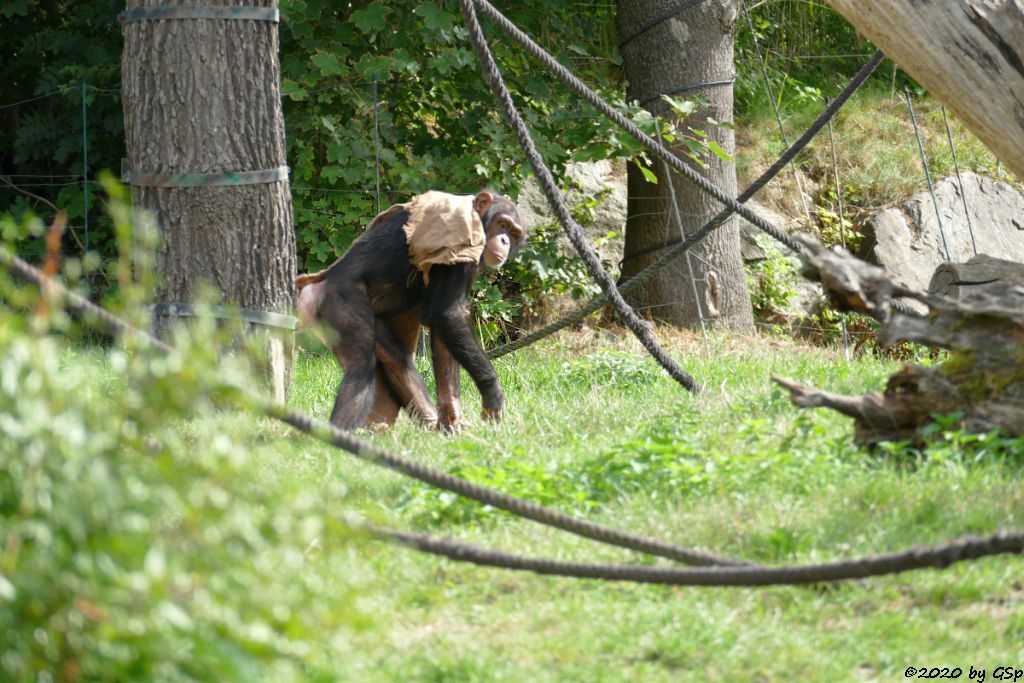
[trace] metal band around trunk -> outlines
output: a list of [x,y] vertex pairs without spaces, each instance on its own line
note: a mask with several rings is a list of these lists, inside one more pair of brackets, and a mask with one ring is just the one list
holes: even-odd
[[156,303],[148,306],[154,315],[159,316],[188,317],[208,317],[227,320],[241,320],[253,324],[289,330],[295,330],[297,326],[297,318],[287,315],[263,311],[236,308],[217,305],[206,307],[201,311],[197,311],[195,305],[179,303]]
[[278,8],[243,6],[156,6],[148,7],[127,8],[117,16],[122,23],[145,21],[192,19],[256,20],[276,23],[280,21],[280,14]]
[[272,183],[288,179],[289,169],[286,165],[275,168],[251,171],[240,171],[216,173],[198,173],[164,174],[136,172],[126,170],[122,172],[122,181],[133,186],[177,188],[216,186],[234,186]]

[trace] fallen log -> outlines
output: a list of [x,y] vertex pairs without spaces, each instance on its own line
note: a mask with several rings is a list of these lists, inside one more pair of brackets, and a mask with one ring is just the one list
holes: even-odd
[[[994,259],[980,259],[973,269],[939,269],[933,281],[943,283],[950,273],[999,273],[999,277],[988,281],[970,280],[970,286],[957,288],[957,299],[908,291],[893,284],[881,269],[863,262],[843,250],[829,250],[806,238],[802,255],[807,276],[819,280],[837,308],[869,315],[882,323],[880,338],[884,344],[909,341],[950,350],[949,359],[935,368],[907,365],[890,378],[885,389],[860,396],[847,396],[813,389],[788,378],[773,377],[773,381],[789,391],[793,404],[801,407],[826,407],[855,419],[855,442],[871,447],[883,441],[907,441],[922,445],[936,415],[956,416],[954,423],[971,432],[987,432],[995,429],[1012,436],[1024,434],[1024,280],[1024,272],[993,263]],[[923,318],[894,308],[894,297],[909,297],[926,305],[929,311]]]

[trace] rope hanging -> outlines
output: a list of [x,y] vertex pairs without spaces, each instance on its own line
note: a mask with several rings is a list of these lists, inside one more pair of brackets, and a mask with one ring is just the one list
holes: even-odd
[[460,0],[464,19],[469,29],[471,39],[485,75],[492,88],[506,118],[515,131],[520,145],[530,162],[549,202],[592,277],[622,317],[625,323],[653,357],[671,377],[689,391],[696,393],[700,391],[700,385],[684,370],[660,347],[647,323],[641,319],[623,298],[610,275],[605,271],[597,257],[587,244],[580,227],[574,220],[564,203],[552,175],[537,151],[524,122],[518,113],[488,46],[476,16],[473,0]]
[[[807,131],[790,146],[777,161],[739,195],[738,199],[741,203],[748,201],[780,172],[801,152],[872,73],[884,57],[881,52],[876,52],[870,61],[862,67],[847,86],[823,112]],[[620,286],[620,292],[624,294],[651,278],[666,265],[696,245],[734,213],[731,208],[726,208],[698,230],[682,240],[674,239],[634,253],[631,258],[675,245],[672,249],[632,278]],[[489,357],[496,358],[520,349],[578,322],[607,305],[607,299],[601,295],[582,308],[558,321],[520,339],[487,352]]]

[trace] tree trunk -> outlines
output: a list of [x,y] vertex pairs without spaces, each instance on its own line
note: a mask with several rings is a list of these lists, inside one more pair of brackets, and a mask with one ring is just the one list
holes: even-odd
[[[680,5],[676,0],[618,0],[618,16],[628,83],[627,96],[666,121],[675,121],[681,131],[702,130],[730,154],[735,150],[733,129],[707,123],[708,118],[731,123],[733,116],[733,31],[738,13],[738,0],[707,0],[689,5],[680,12],[646,29],[650,23]],[[719,326],[745,330],[753,328],[752,310],[740,249],[739,225],[735,216],[684,257],[680,257],[631,294],[631,304],[654,319],[689,327],[700,325],[701,319]],[[677,174],[670,175],[665,165],[657,162],[651,169],[660,181],[650,184],[633,164],[628,171],[628,212],[622,278],[625,282],[664,252],[653,248],[694,232],[722,209],[721,205]],[[735,165],[709,153],[703,159],[708,166],[701,171],[728,195],[736,195]],[[681,122],[659,95],[665,93],[681,99],[704,98],[709,103]],[[673,192],[681,223],[677,221],[673,205]],[[684,149],[675,143],[675,151]]]
[[1019,0],[873,0],[828,0],[830,4],[901,67],[956,113],[975,134],[1020,178],[1024,179],[1024,4]]
[[[205,174],[273,169],[286,165],[283,113],[281,108],[278,25],[272,21],[190,18],[125,22],[124,28],[123,90],[128,167],[133,174]],[[286,178],[258,184],[187,187],[134,187],[134,204],[156,214],[162,241],[156,260],[160,278],[155,301],[163,303],[191,303],[200,282],[211,283],[223,293],[225,302],[252,311],[291,314],[296,263],[290,187]],[[293,335],[277,329],[269,338],[268,354],[275,397],[282,399],[290,382]],[[194,0],[174,5],[241,5],[237,0]],[[127,8],[164,6],[159,0],[128,0]],[[277,7],[277,0],[247,0],[246,6]],[[158,319],[157,330],[165,330],[174,319]]]

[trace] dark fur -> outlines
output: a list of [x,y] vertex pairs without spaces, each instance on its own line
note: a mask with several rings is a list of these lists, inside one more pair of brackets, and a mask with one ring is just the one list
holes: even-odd
[[[341,259],[322,272],[298,277],[296,283],[300,291],[300,317],[314,318],[337,333],[331,348],[345,372],[330,419],[338,428],[351,429],[366,425],[367,421],[392,423],[401,406],[427,424],[436,421],[443,430],[457,429],[460,418],[458,364],[467,370],[481,394],[485,419],[501,419],[505,400],[493,367],[473,334],[467,297],[479,264],[434,265],[429,272],[429,284],[425,284],[422,273],[410,263],[409,252],[403,228],[410,215],[403,209],[381,215]],[[438,403],[436,411],[414,363],[413,353],[421,324],[431,329],[434,370],[438,388]],[[482,218],[489,241],[499,233],[509,234],[503,224],[506,217],[523,227],[514,203],[497,194]],[[510,235],[513,253],[525,238],[525,234]]]

